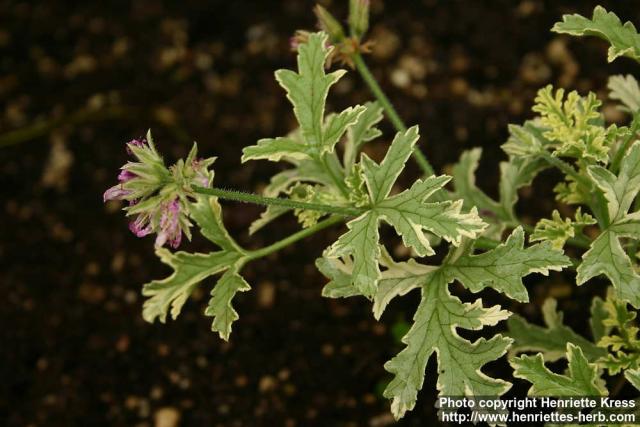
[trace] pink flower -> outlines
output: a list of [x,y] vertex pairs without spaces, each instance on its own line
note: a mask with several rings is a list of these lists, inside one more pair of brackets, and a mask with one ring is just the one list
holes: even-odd
[[129,223],[129,227],[130,231],[138,237],[143,237],[151,233],[153,230],[147,215],[139,215],[136,220]]
[[182,236],[182,230],[180,222],[180,206],[179,199],[177,198],[167,203],[164,203],[161,207],[161,215],[158,234],[155,243],[155,247],[160,247],[168,242],[171,247],[175,249],[180,245]]
[[128,142],[126,146],[127,153],[130,155],[134,155],[130,147],[134,146],[137,147],[143,147],[148,146],[148,141],[144,138],[140,139],[134,139]]
[[122,168],[122,169],[118,176],[118,180],[120,183],[124,183],[136,177],[137,177],[137,175],[131,172],[126,169]]
[[103,197],[103,201],[106,202],[110,200],[122,200],[132,192],[123,188],[121,184],[118,184],[112,187],[111,187],[104,192]]

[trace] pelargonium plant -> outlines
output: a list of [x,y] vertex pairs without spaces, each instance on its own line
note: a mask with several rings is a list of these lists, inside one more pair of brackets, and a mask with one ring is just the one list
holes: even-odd
[[[125,145],[132,159],[121,168],[116,185],[105,191],[104,200],[124,200],[131,231],[140,238],[155,233],[156,255],[174,270],[170,277],[145,284],[143,317],[150,322],[178,317],[183,305],[197,286],[210,286],[212,295],[204,314],[212,317],[212,330],[228,341],[238,314],[231,305],[236,293],[251,290],[241,273],[245,265],[329,227],[343,227],[344,233],[326,248],[314,264],[328,279],[321,296],[332,298],[362,297],[362,304],[371,304],[374,317],[379,320],[388,304],[399,297],[421,298],[410,328],[401,340],[405,347],[383,366],[394,376],[384,391],[396,419],[413,409],[423,384],[426,364],[433,355],[437,360],[437,388],[441,396],[502,396],[513,384],[486,374],[483,366],[506,355],[516,377],[531,382],[530,396],[604,396],[618,391],[625,380],[640,389],[640,343],[635,317],[640,304],[640,199],[636,198],[640,189],[640,88],[634,76],[614,76],[609,80],[610,95],[630,117],[629,125],[606,125],[597,96],[548,86],[539,91],[532,110],[537,116],[521,125],[510,125],[508,141],[502,146],[507,157],[500,164],[499,197],[491,198],[476,186],[474,175],[481,157],[481,148],[463,152],[449,175],[436,173],[419,148],[420,130],[405,125],[369,71],[362,57],[372,46],[365,38],[369,19],[368,0],[351,0],[348,31],[324,7],[316,6],[322,32],[298,31],[291,42],[297,53],[297,70],[280,69],[274,74],[291,104],[299,126],[286,135],[266,138],[243,150],[242,162],[257,161],[284,162],[289,167],[273,176],[261,195],[214,187],[213,158],[199,158],[195,144],[188,157],[167,168],[150,135]],[[449,289],[455,281],[474,294],[488,287],[514,301],[527,304],[529,296],[523,277],[563,270],[573,271],[579,287],[602,275],[611,285],[608,290],[592,287],[598,294],[591,305],[590,338],[580,336],[565,324],[554,299],[548,299],[541,310],[547,325],[534,325],[499,305],[485,306],[481,298],[465,303]],[[242,248],[224,228],[220,199],[266,205],[265,210],[248,229],[251,235],[286,214],[296,215],[302,230],[268,246],[253,250]],[[552,28],[557,33],[598,36],[610,42],[609,62],[623,55],[640,63],[640,37],[633,25],[598,7],[591,18],[568,14]],[[555,167],[563,177],[554,189],[556,202],[575,214],[564,218],[558,209],[532,227],[522,222],[516,211],[519,189],[530,185],[542,170]],[[334,63],[348,64],[360,73],[376,100],[335,112],[325,111],[327,95],[347,70],[326,71]],[[397,131],[381,162],[366,155],[367,143],[382,136],[377,126],[386,117]],[[392,227],[410,251],[410,259],[398,261],[391,256],[378,230],[384,222]],[[205,254],[171,250],[184,246],[183,234],[190,240],[192,225],[217,248]],[[412,156],[424,174],[407,188],[399,188],[397,180]],[[458,330],[477,330],[506,321],[507,331],[473,341],[460,335]],[[568,371],[554,374],[544,363],[567,359]],[[610,393],[605,384],[617,384]]]

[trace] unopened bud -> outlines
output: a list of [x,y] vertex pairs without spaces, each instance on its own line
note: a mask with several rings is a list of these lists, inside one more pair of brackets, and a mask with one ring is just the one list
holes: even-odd
[[360,40],[368,30],[369,24],[370,2],[369,0],[350,0],[349,15],[349,24],[351,35]]
[[329,35],[329,39],[332,44],[340,43],[345,37],[344,31],[341,24],[323,7],[320,5],[316,5],[314,12],[318,19],[320,28],[324,31]]

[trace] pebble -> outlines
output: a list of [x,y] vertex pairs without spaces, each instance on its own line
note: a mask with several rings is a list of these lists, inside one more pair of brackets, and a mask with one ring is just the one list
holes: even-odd
[[176,408],[170,407],[163,407],[156,411],[154,415],[154,427],[174,427],[178,426],[181,416],[180,412]]
[[259,307],[264,308],[270,308],[274,305],[276,289],[275,286],[272,282],[268,281],[264,281],[259,283],[258,288],[258,293],[257,300]]
[[261,378],[259,382],[258,388],[261,393],[265,393],[271,391],[275,389],[277,384],[275,378],[271,376],[267,375]]

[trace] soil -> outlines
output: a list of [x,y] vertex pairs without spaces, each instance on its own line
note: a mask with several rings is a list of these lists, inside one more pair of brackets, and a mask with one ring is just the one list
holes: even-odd
[[[208,291],[206,284],[198,289],[177,320],[165,324],[146,324],[141,317],[141,284],[169,273],[153,254],[152,239],[138,239],[129,233],[118,205],[102,203],[102,192],[116,181],[117,169],[126,159],[123,143],[152,129],[158,145],[170,161],[185,155],[194,139],[204,154],[216,156],[216,185],[258,192],[278,166],[259,161],[240,166],[241,149],[260,138],[285,134],[294,124],[289,105],[273,78],[273,70],[295,65],[287,40],[297,28],[313,28],[312,1],[190,1],[162,4],[148,0],[128,2],[2,2],[0,97],[5,108],[0,120],[3,133],[57,119],[30,141],[0,149],[0,290],[5,300],[0,306],[0,419],[7,426],[194,426],[382,426],[394,424],[381,391],[389,377],[382,364],[402,348],[394,332],[409,322],[418,299],[412,294],[392,304],[380,323],[374,320],[366,300],[329,300],[319,297],[325,280],[312,263],[342,230],[337,227],[247,266],[243,273],[254,289],[234,299],[240,317],[227,344],[210,331],[210,319],[202,315]],[[537,89],[549,83],[605,95],[607,75],[638,70],[625,58],[607,65],[605,43],[592,39],[576,40],[551,34],[548,29],[565,13],[591,14],[595,1],[424,1],[373,1],[372,37],[378,43],[368,62],[407,123],[421,125],[421,146],[438,170],[445,170],[466,149],[481,145],[485,152],[477,180],[491,194],[496,194],[497,163],[505,157],[499,147],[507,138],[507,124],[526,120]],[[528,280],[533,303],[511,307],[537,322],[540,304],[547,295],[557,296],[570,324],[583,333],[590,297],[604,287],[596,283],[576,289],[570,274]],[[224,203],[226,225],[244,246],[259,247],[299,229],[293,218],[284,219],[250,239],[245,231],[260,210],[252,206]],[[523,195],[518,211],[530,222],[552,210],[551,184],[557,176],[548,174]],[[435,365],[432,359],[417,406],[398,426],[435,425]],[[331,92],[331,110],[372,99],[358,75],[352,72]],[[599,2],[625,19],[640,23],[640,2]],[[502,360],[485,367],[485,372],[508,379],[511,369]],[[74,112],[94,111],[105,120],[73,121]],[[337,16],[346,16],[346,2],[324,2]],[[374,152],[389,143],[393,130],[385,123],[385,137],[372,145]],[[196,238],[189,249],[207,251],[206,243]],[[607,119],[620,120],[620,114],[605,104]],[[527,385],[516,381],[513,394],[524,395]],[[418,174],[414,165],[402,180],[405,184]],[[486,294],[490,302],[510,303],[496,294]]]

